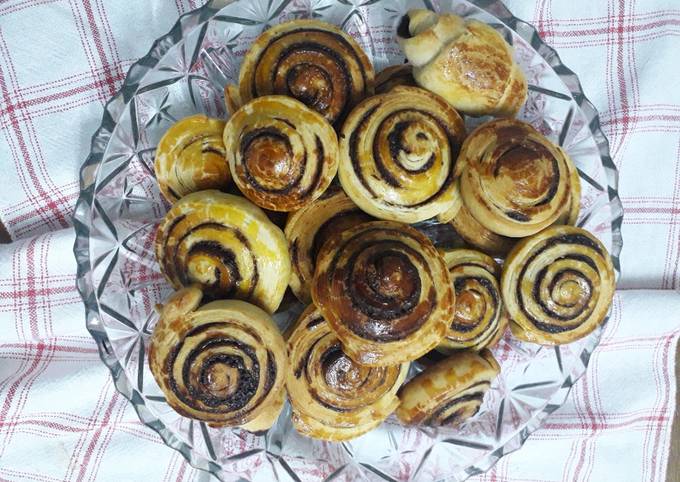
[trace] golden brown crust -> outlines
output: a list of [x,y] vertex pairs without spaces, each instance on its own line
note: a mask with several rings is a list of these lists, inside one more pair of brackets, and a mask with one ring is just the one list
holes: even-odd
[[491,383],[497,376],[500,371],[499,365],[487,349],[480,352],[460,351],[430,366],[404,385],[399,393],[401,403],[395,412],[399,420],[408,425],[422,424],[435,426],[456,425],[476,414]]
[[457,202],[455,190],[456,161],[465,133],[463,120],[453,108],[441,98],[420,88],[399,86],[385,94],[377,95],[363,102],[352,111],[343,126],[340,141],[339,179],[346,193],[361,209],[378,218],[413,223],[440,216],[443,223],[453,216],[452,205]]
[[338,127],[351,108],[364,98],[373,94],[374,82],[373,66],[363,50],[352,37],[335,26],[318,20],[295,20],[274,26],[258,37],[246,54],[241,67],[239,85],[239,97],[242,104],[260,96],[278,94],[296,98],[325,117],[330,123]]
[[322,116],[295,99],[278,95],[260,97],[244,105],[229,119],[224,130],[224,142],[232,175],[236,184],[245,197],[261,207],[275,211],[295,211],[316,199],[328,188],[337,171],[338,161],[338,145],[335,131]]
[[509,237],[522,237],[531,235],[555,223],[570,200],[571,194],[571,184],[570,161],[564,152],[528,124],[514,119],[499,119],[480,125],[464,142],[458,162],[464,170],[460,180],[462,198],[465,205],[476,220],[492,232]]
[[202,294],[198,288],[190,287],[178,291],[166,303],[151,338],[148,358],[151,371],[164,394],[168,404],[181,415],[208,423],[212,426],[241,426],[249,430],[265,430],[273,424],[282,409],[285,377],[288,367],[284,340],[270,316],[256,306],[237,300],[215,301],[197,309]]
[[339,441],[352,439],[373,429],[392,413],[399,403],[396,393],[406,377],[408,369],[408,363],[382,367],[370,367],[359,365],[342,352],[340,341],[317,309],[311,304],[301,315],[288,338],[288,351],[291,369],[287,373],[286,386],[293,410],[293,423],[298,432],[317,439]]
[[338,187],[330,187],[323,196],[290,215],[285,228],[285,233],[288,240],[292,266],[290,285],[292,291],[300,301],[307,304],[311,302],[311,286],[318,253],[327,240],[335,238],[343,231],[356,225],[375,219],[360,210],[348,196]]
[[[497,234],[491,231],[478,222],[464,205],[461,205],[450,223],[454,230],[467,245],[493,256],[504,257],[512,248],[518,239]],[[457,189],[460,193],[459,183]]]
[[222,120],[210,118],[200,114],[184,118],[171,126],[162,137],[156,150],[154,169],[161,193],[171,203],[190,193],[208,189],[225,189],[231,178],[222,137],[225,124]]
[[492,347],[498,342],[507,325],[499,284],[501,269],[494,259],[478,251],[463,249],[446,251],[443,253],[455,292],[456,301],[454,318],[441,345],[437,349],[446,352],[453,350],[468,349],[479,350]]
[[454,294],[445,262],[427,237],[407,225],[388,221],[376,221],[358,225],[326,243],[319,254],[312,289],[313,300],[342,342],[344,351],[358,363],[373,366],[391,365],[416,359],[439,344],[445,334],[453,314]]
[[290,272],[290,260],[285,237],[282,231],[271,222],[261,210],[243,198],[215,191],[200,191],[186,196],[176,203],[159,224],[155,242],[155,252],[162,272],[175,289],[194,284],[200,284],[208,296],[214,299],[227,298],[243,299],[256,304],[270,313],[276,312],[288,284]]
[[417,86],[417,85],[413,76],[413,67],[409,64],[401,64],[387,67],[377,74],[375,81],[375,90],[376,94],[381,94],[389,91],[398,86]]
[[549,345],[570,343],[589,334],[601,324],[608,312],[615,289],[615,273],[609,253],[599,240],[585,230],[569,226],[554,226],[518,243],[508,256],[503,268],[501,287],[513,334],[526,341]]
[[438,15],[426,10],[410,10],[398,30],[398,40],[407,58],[414,66],[414,76],[418,84],[442,96],[461,112],[472,115],[515,116],[526,100],[528,92],[526,79],[521,69],[513,59],[512,49],[498,32],[488,25],[474,20],[464,20],[453,14]]
[[573,162],[566,152],[561,148],[559,148],[564,155],[567,162],[570,178],[570,196],[569,201],[562,212],[560,216],[554,224],[557,225],[567,225],[576,226],[580,212],[581,192],[581,186],[579,174],[577,169]]

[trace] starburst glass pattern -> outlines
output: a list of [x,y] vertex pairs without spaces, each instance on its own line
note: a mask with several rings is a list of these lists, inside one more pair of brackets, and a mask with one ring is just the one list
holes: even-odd
[[[226,117],[222,87],[237,80],[240,64],[249,44],[269,26],[294,18],[316,18],[339,25],[361,43],[377,69],[404,61],[393,32],[400,18],[409,8],[431,8],[491,23],[514,47],[516,58],[526,72],[530,87],[529,99],[519,115],[566,149],[577,165],[582,183],[582,211],[578,224],[594,233],[609,249],[616,267],[620,265],[622,208],[617,193],[617,176],[596,112],[584,96],[577,77],[562,64],[557,54],[540,40],[533,27],[513,17],[498,0],[215,0],[181,17],[173,29],[153,45],[149,54],[133,66],[120,93],[110,100],[81,173],[81,194],[74,219],[77,235],[74,250],[78,264],[78,286],[87,309],[87,326],[99,345],[102,359],[110,368],[118,390],[133,403],[142,421],[157,431],[168,445],[180,451],[194,466],[211,472],[224,480],[284,481],[351,480],[390,481],[423,480],[461,480],[488,469],[502,456],[518,448],[543,420],[563,403],[573,383],[585,372],[590,355],[599,341],[601,329],[576,343],[552,349],[517,341],[508,334],[493,351],[502,368],[478,414],[457,429],[405,428],[392,416],[377,429],[357,439],[339,444],[318,442],[301,436],[293,429],[288,405],[272,429],[262,436],[240,430],[220,429],[181,417],[170,408],[148,369],[145,350],[158,316],[154,307],[171,293],[152,252],[156,224],[169,207],[161,197],[152,171],[156,145],[163,134],[176,120],[195,113]],[[275,318],[283,330],[299,313],[302,307],[293,304]],[[429,222],[419,226],[440,242],[447,242]],[[468,129],[487,119],[467,119]],[[410,376],[419,370],[414,364]]]

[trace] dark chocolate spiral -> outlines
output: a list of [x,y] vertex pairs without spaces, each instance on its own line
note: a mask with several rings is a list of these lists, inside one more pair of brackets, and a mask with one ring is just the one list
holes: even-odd
[[461,194],[466,207],[478,222],[494,233],[512,237],[522,237],[531,235],[553,224],[570,204],[572,196],[572,162],[564,152],[528,124],[514,119],[500,119],[483,124],[470,134],[463,145],[459,161],[463,170],[460,180]]
[[445,351],[470,348],[476,350],[493,346],[500,338],[507,324],[500,292],[499,281],[501,269],[494,259],[478,251],[463,249],[444,251],[444,258],[447,264],[455,292],[456,301],[454,318],[442,343],[438,349]]
[[463,120],[445,100],[420,88],[399,86],[386,93],[367,99],[354,109],[343,126],[340,141],[339,179],[346,193],[361,209],[377,218],[414,223],[438,216],[441,221],[449,221],[455,213],[453,207],[457,200],[455,181],[457,177],[456,162],[465,133]]
[[476,414],[481,406],[485,394],[500,371],[499,365],[488,350],[483,350],[479,353],[471,351],[460,351],[428,367],[402,387],[399,393],[401,403],[396,412],[397,417],[406,425],[415,425],[419,424],[432,426],[457,425]]
[[313,300],[342,342],[345,353],[359,363],[372,366],[391,365],[415,359],[434,348],[443,338],[453,314],[454,294],[445,262],[427,237],[409,226],[391,221],[376,221],[359,225],[345,231],[326,243],[319,254],[312,289]]
[[224,132],[224,142],[232,175],[237,186],[244,196],[259,206],[274,211],[295,211],[317,198],[328,188],[337,171],[338,161],[338,145],[336,133],[323,117],[295,99],[277,95],[260,97],[243,106],[228,120]]
[[203,115],[195,115],[183,119],[171,126],[162,137],[156,150],[154,169],[161,193],[169,202],[173,203],[183,196],[193,192],[209,189],[225,189],[231,178],[222,137],[225,121],[209,118]]
[[600,241],[587,231],[572,226],[557,226],[549,228],[534,236],[521,241],[510,253],[504,265],[501,284],[503,297],[511,323],[512,333],[524,340],[544,344],[565,344],[586,336],[602,323],[609,309],[615,288],[615,275],[610,255]]
[[337,441],[352,439],[373,429],[392,413],[399,403],[396,393],[406,377],[409,363],[380,367],[371,367],[357,364],[343,352],[340,341],[317,309],[311,304],[301,316],[288,338],[288,351],[291,368],[287,375],[286,386],[293,410],[293,423],[300,433],[318,439]]
[[170,406],[182,415],[209,423],[214,426],[240,426],[249,430],[258,431],[270,428],[282,409],[285,378],[287,367],[285,343],[272,318],[258,307],[239,300],[215,301],[198,308],[202,292],[197,288],[186,288],[174,294],[162,309],[160,320],[154,330],[149,349],[149,362],[151,370]]
[[290,260],[285,237],[282,231],[271,222],[261,210],[243,198],[215,191],[201,191],[184,197],[168,212],[158,227],[155,244],[155,251],[161,270],[175,289],[198,283],[210,299],[237,298],[252,302],[272,314],[279,305],[287,286],[290,272]]
[[257,97],[274,94],[284,95],[297,99],[322,115],[332,124],[338,126],[353,106],[373,93],[374,71],[370,61],[362,49],[353,38],[335,26],[316,20],[296,20],[274,26],[258,37],[247,52],[240,70],[239,89],[239,98],[235,99],[234,88],[228,92],[231,104],[242,105]]
[[291,289],[298,299],[305,303],[311,303],[311,284],[314,274],[317,256],[321,248],[326,241],[338,236],[343,230],[374,219],[359,209],[346,195],[339,187],[329,188],[322,197],[291,214],[286,224],[285,231],[289,244],[292,266],[290,285]]

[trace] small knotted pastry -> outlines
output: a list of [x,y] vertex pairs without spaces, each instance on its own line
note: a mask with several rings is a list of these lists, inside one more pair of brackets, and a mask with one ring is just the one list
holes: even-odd
[[610,255],[600,241],[588,232],[580,228],[569,226],[554,226],[519,242],[507,257],[503,269],[501,288],[512,331],[515,336],[526,341],[548,345],[566,344],[586,336],[598,327],[604,320],[610,307],[615,288],[615,274]]
[[300,317],[288,338],[288,351],[291,369],[287,373],[286,387],[293,411],[293,423],[297,431],[306,436],[329,441],[342,441],[357,437],[375,428],[391,414],[400,403],[396,395],[408,372],[408,363],[377,367],[371,367],[358,364],[343,352],[340,341],[317,309],[311,304]]
[[374,96],[364,101],[351,112],[342,128],[340,139],[339,179],[347,195],[363,210],[377,218],[412,223],[423,221],[436,216],[443,222],[449,221],[455,212],[451,208],[458,200],[455,192],[456,168],[458,154],[465,135],[464,123],[459,114],[441,97],[416,87],[398,86],[386,93]]
[[229,167],[222,138],[225,122],[202,115],[193,115],[177,122],[168,129],[161,139],[156,150],[154,167],[161,194],[172,204],[180,198],[193,192],[210,189],[224,189],[231,179]]
[[243,106],[229,119],[224,130],[224,143],[231,172],[237,186],[244,196],[260,207],[274,211],[295,211],[316,199],[328,188],[337,171],[338,163],[338,143],[336,133],[323,117],[295,99],[278,95],[260,97]]
[[483,124],[473,131],[464,142],[458,162],[463,172],[460,178],[460,188],[463,202],[475,220],[494,233],[510,237],[523,237],[532,235],[556,222],[566,209],[571,209],[574,175],[572,162],[565,152],[537,131],[530,125],[514,119],[500,119]]
[[258,37],[245,55],[240,71],[239,86],[228,87],[225,94],[230,109],[237,108],[257,97],[274,94],[283,95],[297,99],[326,118],[328,122],[338,127],[354,105],[374,93],[374,69],[364,51],[352,37],[335,26],[318,20],[300,19],[273,26]]
[[345,353],[358,363],[371,366],[393,365],[416,359],[438,345],[442,340],[453,317],[454,293],[445,262],[430,240],[424,235],[410,226],[390,221],[373,221],[350,228],[325,243],[318,256],[312,291],[313,301],[340,339]]
[[208,298],[215,299],[237,298],[252,302],[270,313],[276,312],[288,284],[291,266],[285,234],[270,221],[260,209],[241,197],[214,191],[202,191],[185,196],[170,209],[158,227],[155,242],[155,252],[162,272],[175,289],[194,284],[200,285]]
[[201,289],[190,287],[174,293],[161,310],[160,318],[151,337],[148,356],[150,368],[169,405],[181,415],[216,426],[236,426],[256,432],[270,428],[278,417],[283,405],[285,394],[285,378],[288,368],[285,341],[271,317],[258,307],[240,300],[214,301],[199,308],[202,296]]
[[490,25],[474,20],[465,20],[453,14],[437,14],[428,10],[416,9],[410,11],[403,18],[397,30],[398,40],[406,57],[413,66],[413,76],[419,85],[443,97],[461,112],[475,116],[489,115],[508,117],[516,116],[528,96],[528,84],[521,69],[514,60],[511,46]]
[[492,382],[499,375],[500,367],[488,349],[480,352],[468,351],[460,351],[427,367],[402,387],[399,393],[401,403],[395,413],[400,421],[408,425],[455,426],[477,413]]
[[455,314],[444,339],[438,350],[446,352],[462,349],[472,349],[477,351],[494,346],[499,340],[507,325],[499,284],[501,269],[494,259],[478,251],[463,249],[444,251],[443,256],[447,264],[455,293]]
[[326,241],[336,237],[345,230],[356,225],[373,220],[373,218],[359,209],[349,197],[338,187],[331,187],[318,199],[290,215],[285,227],[285,235],[288,240],[292,266],[290,285],[292,291],[300,301],[307,304],[311,302],[311,285],[319,251]]
[[396,86],[418,86],[413,77],[413,67],[409,64],[401,64],[387,67],[377,74],[375,81],[375,90],[376,94],[386,93]]

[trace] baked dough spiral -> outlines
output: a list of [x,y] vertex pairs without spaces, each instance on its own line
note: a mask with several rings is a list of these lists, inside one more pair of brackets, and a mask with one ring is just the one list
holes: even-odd
[[476,414],[482,403],[485,394],[500,371],[499,365],[488,350],[483,350],[479,353],[471,351],[460,351],[430,366],[404,385],[398,394],[401,402],[395,413],[404,424],[411,425],[420,424],[434,426],[457,425]]
[[362,209],[377,218],[412,223],[422,221],[448,212],[456,201],[455,192],[456,161],[465,133],[463,120],[449,104],[438,96],[417,87],[397,86],[387,93],[374,96],[364,101],[351,112],[343,126],[340,141],[339,179],[345,192]]
[[374,221],[350,228],[326,243],[319,254],[312,289],[313,301],[342,342],[344,351],[356,362],[371,366],[392,365],[415,359],[437,346],[441,341],[453,316],[454,294],[446,264],[429,239],[410,226],[390,221]]
[[228,121],[224,130],[224,143],[232,175],[237,186],[244,196],[259,206],[274,211],[295,211],[317,198],[328,188],[337,171],[338,163],[338,145],[336,133],[323,117],[295,99],[282,96],[264,96],[256,99],[241,107]]
[[580,177],[577,169],[573,162],[565,152],[561,149],[568,161],[567,164],[569,171],[570,181],[569,185],[570,191],[569,201],[556,221],[553,225],[569,225],[573,226],[577,224],[578,218],[580,213],[581,189]]
[[463,202],[475,219],[492,232],[509,237],[523,237],[532,235],[554,223],[571,200],[571,161],[563,150],[553,144],[530,125],[513,119],[500,119],[483,124],[470,134],[463,145],[459,159],[463,172],[460,178],[460,185]]
[[475,116],[488,115],[514,117],[526,101],[528,93],[528,84],[521,69],[514,60],[511,46],[490,25],[474,20],[465,20],[453,14],[436,14],[428,10],[416,9],[408,12],[397,29],[398,40],[408,60],[414,67],[413,75],[419,85],[443,97],[461,112]]
[[302,314],[288,338],[288,350],[291,369],[287,375],[286,387],[293,410],[293,423],[298,432],[314,438],[332,441],[348,440],[360,436],[376,427],[393,412],[400,402],[396,395],[407,374],[409,363],[380,367],[371,367],[358,364],[343,353],[340,341],[317,309],[311,304]]
[[445,351],[470,348],[477,351],[495,345],[502,335],[507,323],[500,292],[499,282],[501,269],[494,259],[478,251],[464,249],[445,251],[443,255],[448,267],[456,298],[454,318],[439,349]]
[[536,235],[519,242],[508,256],[504,265],[501,284],[502,292],[513,334],[522,340],[549,345],[569,343],[587,335],[603,322],[609,309],[615,289],[615,275],[610,255],[600,241],[588,232],[580,228],[568,226],[556,226],[547,229]]
[[268,314],[256,306],[239,300],[213,301],[199,308],[202,295],[199,288],[189,287],[176,292],[164,306],[151,338],[148,358],[152,373],[171,407],[183,416],[206,422],[213,426],[238,426],[254,432],[270,428],[278,416],[283,404],[285,378],[288,368],[285,342],[274,322]]
[[156,150],[154,167],[161,194],[171,203],[190,193],[208,189],[224,189],[231,179],[222,137],[225,124],[222,120],[210,118],[203,115],[193,115],[177,122],[168,129],[161,139]]
[[376,75],[375,84],[375,90],[376,94],[386,93],[396,86],[417,86],[417,85],[413,76],[413,67],[409,64],[401,64],[387,67]]
[[237,298],[251,302],[272,313],[278,308],[287,286],[290,273],[290,260],[286,240],[282,231],[271,222],[261,210],[243,198],[213,190],[193,193],[184,197],[171,208],[158,227],[155,243],[155,253],[162,272],[175,289],[198,283],[210,299]]
[[[455,215],[449,223],[462,240],[469,246],[492,256],[501,257],[505,257],[517,241],[518,239],[500,235],[491,231],[478,222],[472,215],[468,209],[461,203]],[[457,192],[460,193],[459,182],[458,183]]]
[[240,69],[238,96],[232,87],[228,93],[233,105],[240,106],[257,97],[274,94],[284,95],[297,99],[321,114],[332,124],[338,127],[351,108],[364,98],[373,94],[374,84],[374,69],[364,51],[352,37],[335,26],[321,21],[304,19],[291,21],[274,26],[258,37],[247,52]]
[[326,241],[336,237],[344,230],[354,226],[375,219],[359,209],[349,197],[338,187],[331,187],[318,199],[290,215],[285,227],[285,234],[288,241],[292,267],[290,282],[290,288],[299,300],[308,305],[311,301],[311,286],[318,253]]

